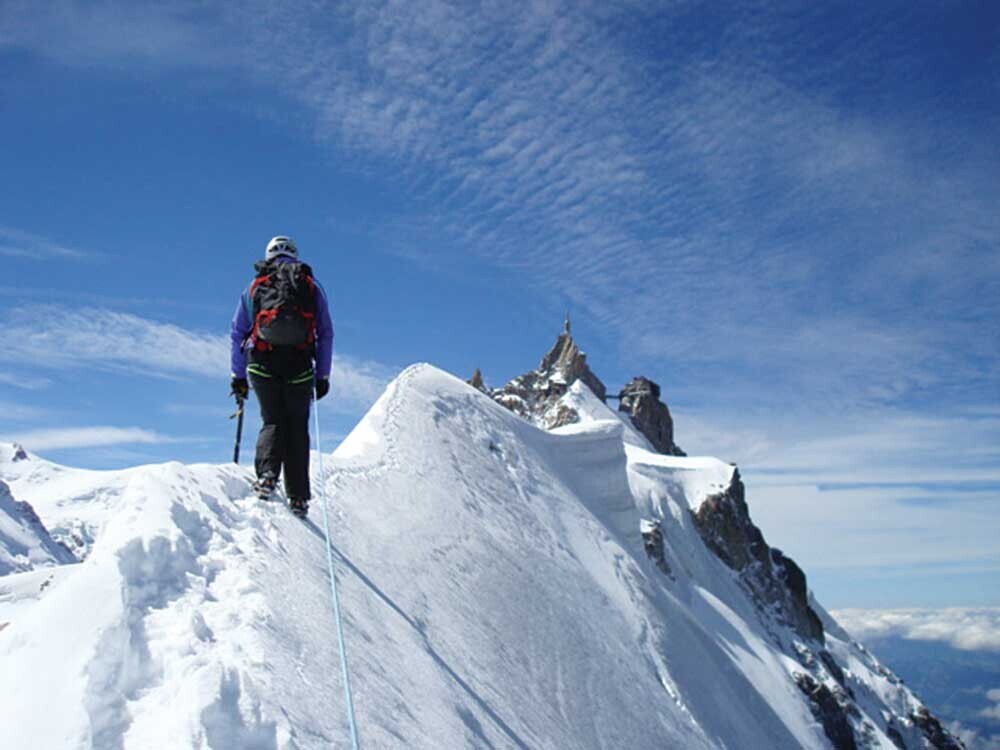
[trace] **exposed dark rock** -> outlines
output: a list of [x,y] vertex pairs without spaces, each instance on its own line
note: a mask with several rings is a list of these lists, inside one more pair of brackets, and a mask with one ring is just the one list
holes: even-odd
[[926,707],[922,706],[910,714],[910,718],[922,732],[929,743],[938,750],[965,750],[965,745],[943,728],[939,720],[930,714]]
[[576,380],[582,380],[602,402],[606,401],[606,387],[589,368],[586,361],[586,354],[581,351],[572,338],[567,325],[566,330],[558,337],[554,346],[542,359],[538,369],[538,373],[551,373],[549,379],[554,391],[562,390],[561,396]]
[[727,566],[740,573],[742,579],[758,602],[779,614],[782,620],[795,629],[802,637],[822,642],[824,638],[823,626],[819,618],[809,606],[805,576],[797,565],[778,550],[772,550],[767,544],[760,530],[751,520],[745,500],[745,488],[736,469],[729,487],[723,492],[706,498],[693,514],[696,526],[706,544]]
[[627,413],[633,424],[650,442],[656,450],[663,454],[682,456],[686,455],[674,442],[672,417],[666,404],[660,400],[660,388],[658,384],[643,376],[633,378],[619,393],[619,411]]
[[[468,383],[489,395],[506,408],[544,429],[550,429],[579,421],[579,415],[571,408],[557,403],[577,380],[583,382],[597,398],[606,403],[608,398],[606,386],[590,369],[585,356],[572,337],[568,315],[563,329],[554,345],[542,358],[537,369],[519,376],[497,390],[484,387],[482,375],[478,368]],[[673,422],[668,406],[660,400],[660,385],[640,375],[628,383],[615,398],[619,398],[619,411],[628,415],[635,428],[648,439],[655,450],[668,455],[686,455],[674,442]]]
[[28,460],[29,456],[23,447],[19,443],[14,443],[12,447],[13,447],[13,454],[12,461],[16,462],[21,461]]
[[800,642],[797,641],[792,644],[800,664],[811,671],[815,669],[816,665],[816,658],[813,651]]
[[816,682],[809,674],[797,673],[793,677],[801,691],[807,696],[811,710],[814,716],[822,725],[825,733],[836,750],[857,750],[857,745],[849,718],[849,708],[842,698],[824,684]]
[[845,674],[830,652],[824,649],[819,652],[820,659],[830,674],[843,689],[850,694],[852,692],[846,684]]
[[898,728],[890,722],[886,729],[886,734],[896,747],[900,748],[900,750],[906,750],[905,742]]
[[665,557],[664,540],[661,526],[659,522],[643,520],[641,526],[641,532],[644,544],[645,551],[649,558],[653,560],[659,569],[667,575],[671,575],[671,571]]
[[480,369],[476,367],[470,379],[467,381],[472,387],[485,392],[485,387],[482,374]]
[[699,531],[708,545],[725,564],[735,570],[743,570],[754,562],[770,567],[770,551],[759,529],[750,521],[748,508],[745,501],[745,489],[737,469],[728,488],[723,492],[707,497],[694,514]]
[[573,341],[567,320],[566,326],[549,352],[544,355],[537,369],[517,377],[499,389],[483,390],[504,407],[544,429],[551,429],[579,421],[579,415],[571,408],[558,402],[576,381],[581,381],[602,401],[606,401],[606,387],[587,365],[586,356]]
[[[808,604],[808,591],[805,574],[794,561],[786,556],[778,548],[771,548],[771,559],[778,576],[784,581],[790,596],[796,629],[803,635],[810,635],[817,640],[822,641],[824,636],[823,626],[819,617]],[[821,652],[821,659],[825,653],[828,658],[828,652]],[[843,682],[843,674],[838,682]]]

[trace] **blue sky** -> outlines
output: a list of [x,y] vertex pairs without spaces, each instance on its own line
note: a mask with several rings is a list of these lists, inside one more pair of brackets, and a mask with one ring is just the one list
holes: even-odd
[[1000,605],[1000,124],[1000,10],[991,2],[915,3],[398,2],[312,3],[7,3],[0,4],[0,258],[6,271],[0,279],[0,437],[19,439],[49,459],[103,468],[153,460],[225,461],[233,442],[223,337],[237,297],[270,235],[292,234],[332,297],[337,331],[334,395],[325,402],[330,443],[344,434],[401,366],[425,360],[465,377],[478,365],[494,386],[537,363],[570,308],[577,338],[611,389],[642,372],[661,383],[683,448],[740,462],[753,512],[768,538],[798,559],[828,606]]

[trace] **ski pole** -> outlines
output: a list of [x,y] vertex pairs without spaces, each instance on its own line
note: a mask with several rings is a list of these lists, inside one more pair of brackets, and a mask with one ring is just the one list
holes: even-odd
[[237,403],[237,410],[234,414],[230,416],[230,419],[237,418],[237,428],[234,451],[234,463],[239,464],[240,447],[242,434],[244,413],[244,399],[237,395],[236,399]]

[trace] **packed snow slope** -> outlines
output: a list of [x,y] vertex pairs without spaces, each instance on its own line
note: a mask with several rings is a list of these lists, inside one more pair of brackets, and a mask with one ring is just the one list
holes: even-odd
[[[806,642],[755,603],[738,577],[709,550],[694,525],[691,509],[731,485],[735,468],[713,459],[658,455],[590,393],[575,386],[569,395],[588,418],[553,432],[540,431],[464,383],[428,365],[406,369],[331,457],[321,478],[314,461],[314,497],[323,483],[332,503],[331,525],[361,744],[365,748],[505,748],[562,750],[830,748],[830,738],[803,694],[801,674],[821,685],[835,681],[820,652],[845,667],[838,679],[858,697],[852,728],[871,747],[897,748],[887,733],[890,722],[905,748],[928,747],[918,727],[903,720],[920,703],[825,615],[826,643]],[[69,470],[32,457],[25,462],[0,461],[0,474],[17,496],[32,504],[55,537],[70,543],[83,562],[0,577],[0,720],[5,748],[324,748],[349,746],[318,499],[305,523],[279,505],[251,498],[249,469],[231,466],[163,464],[110,473]],[[640,530],[655,520],[665,540],[663,565],[647,556]]]

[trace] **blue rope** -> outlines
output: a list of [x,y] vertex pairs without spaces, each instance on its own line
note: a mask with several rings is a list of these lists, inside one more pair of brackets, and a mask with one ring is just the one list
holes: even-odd
[[323,523],[326,547],[329,577],[331,588],[334,618],[335,618],[346,705],[353,750],[358,750],[359,746],[344,638],[341,614],[332,553],[332,547],[329,530],[326,489],[326,478],[323,470],[322,447],[321,448],[318,398],[314,398],[317,450],[318,454]]

